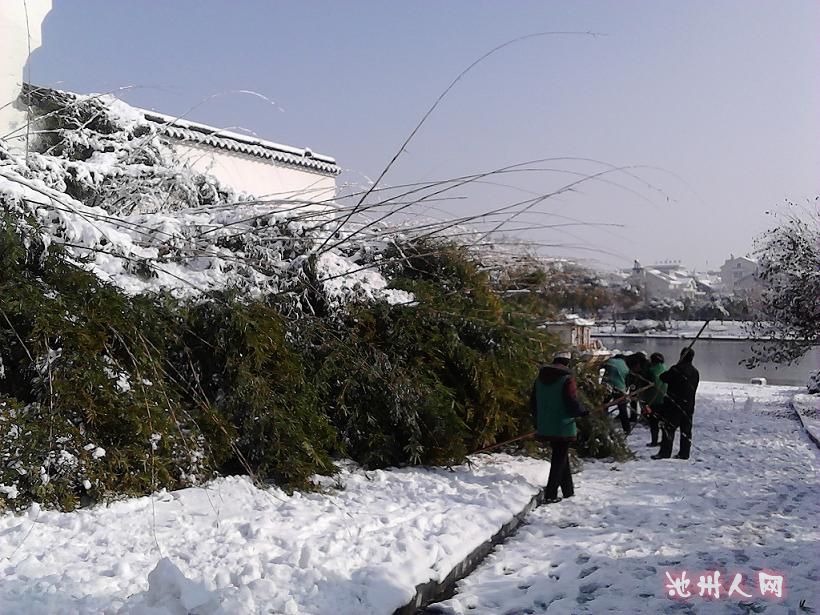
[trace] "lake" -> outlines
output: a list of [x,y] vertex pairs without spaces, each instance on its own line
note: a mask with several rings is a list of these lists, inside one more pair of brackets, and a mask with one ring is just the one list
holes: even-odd
[[[700,371],[701,380],[748,383],[751,377],[766,377],[769,384],[803,386],[807,384],[809,373],[820,369],[820,347],[814,347],[797,363],[788,366],[762,365],[750,370],[738,363],[751,355],[750,349],[753,343],[747,340],[719,340],[699,339],[694,346],[695,354],[694,365]],[[682,348],[688,346],[691,340],[666,338],[596,335],[606,347],[630,352],[643,351],[648,355],[654,352],[661,352],[666,359],[667,366],[675,363]]]

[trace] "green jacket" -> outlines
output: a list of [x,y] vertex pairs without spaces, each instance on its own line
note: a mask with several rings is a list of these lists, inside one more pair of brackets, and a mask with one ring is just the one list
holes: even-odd
[[536,435],[547,439],[566,440],[575,440],[577,433],[575,418],[589,413],[579,403],[575,394],[574,380],[569,369],[562,366],[551,365],[542,367],[533,387],[531,402],[536,426]]
[[622,359],[612,357],[604,364],[604,370],[603,383],[608,384],[614,389],[621,392],[627,391],[626,382],[626,378],[629,373],[629,369],[625,361]]
[[659,378],[661,374],[667,371],[667,366],[663,363],[651,365],[650,370],[655,386],[653,398],[648,402],[650,406],[660,405],[666,396],[668,385]]

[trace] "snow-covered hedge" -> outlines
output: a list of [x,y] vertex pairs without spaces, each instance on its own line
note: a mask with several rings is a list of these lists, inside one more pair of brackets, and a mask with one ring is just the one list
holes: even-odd
[[[135,112],[115,101],[47,92],[30,100],[41,116],[35,150],[24,156],[0,148],[0,503],[18,509],[33,501],[64,509],[113,496],[195,485],[218,474],[239,473],[296,487],[309,485],[311,475],[333,472],[332,456],[347,455],[370,467],[411,463],[453,463],[470,451],[532,429],[526,402],[537,364],[550,354],[554,340],[534,326],[541,317],[505,303],[471,253],[448,242],[407,240],[389,232],[377,239],[344,241],[331,249],[319,250],[339,219],[334,207],[323,204],[273,204],[234,194],[214,180],[181,166],[167,143]],[[612,454],[619,443],[598,436],[603,423],[588,431],[591,455]],[[590,381],[586,392],[594,397],[597,383]]]
[[807,384],[808,392],[813,394],[816,393],[820,393],[820,370],[810,374],[810,376]]
[[[271,293],[286,294],[304,278],[306,259],[327,237],[338,214],[334,204],[269,201],[235,193],[212,177],[196,172],[182,164],[164,136],[136,110],[111,97],[70,95],[50,90],[29,89],[30,103],[38,114],[33,151],[24,158],[0,147],[0,202],[18,221],[40,234],[47,247],[52,242],[61,244],[69,258],[130,294],[166,290],[178,297],[195,297],[214,290],[232,289],[246,296],[259,297]],[[389,234],[375,246],[353,241],[337,250],[321,253],[314,263],[317,283],[331,306],[340,307],[351,300],[411,301],[411,296],[391,290],[377,268],[363,268],[369,257],[390,242]]]

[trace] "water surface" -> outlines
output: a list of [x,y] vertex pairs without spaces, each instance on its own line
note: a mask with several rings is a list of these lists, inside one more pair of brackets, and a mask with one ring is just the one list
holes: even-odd
[[[809,373],[820,369],[820,347],[814,347],[797,363],[787,366],[777,366],[773,364],[761,365],[751,370],[739,364],[743,359],[750,357],[752,342],[745,340],[719,340],[699,339],[694,345],[695,355],[694,365],[699,370],[702,380],[747,383],[754,377],[766,377],[769,384],[805,386],[808,380]],[[647,353],[660,352],[665,356],[668,365],[676,362],[681,349],[689,345],[690,341],[685,339],[597,335],[607,348],[617,349],[630,352],[643,351]]]

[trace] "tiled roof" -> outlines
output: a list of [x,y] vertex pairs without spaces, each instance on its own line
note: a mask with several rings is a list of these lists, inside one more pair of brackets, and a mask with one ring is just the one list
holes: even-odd
[[[156,112],[129,106],[135,112],[143,115],[145,119],[155,125],[161,133],[173,139],[199,144],[269,160],[273,163],[310,169],[317,173],[334,176],[339,175],[341,171],[334,158],[313,152],[307,148],[298,148],[256,138],[185,120]],[[72,100],[82,96],[75,93],[26,83],[23,89],[25,96],[40,98],[53,93]],[[103,103],[106,98],[114,98],[109,95],[92,95]]]
[[180,119],[150,111],[144,111],[147,120],[157,125],[161,133],[175,139],[266,159],[276,163],[292,166],[305,167],[315,172],[337,176],[341,171],[332,157],[315,153],[306,148],[297,148],[218,129],[210,126]]

